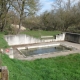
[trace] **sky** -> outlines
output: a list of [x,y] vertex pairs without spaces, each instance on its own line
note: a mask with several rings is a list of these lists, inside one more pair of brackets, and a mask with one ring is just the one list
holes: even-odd
[[[40,14],[47,10],[48,11],[49,11],[53,8],[51,8],[51,4],[55,3],[53,2],[57,0],[40,0],[40,2],[42,6],[41,10],[39,11],[39,15]],[[74,1],[75,3],[79,1],[80,0],[71,0],[71,2]],[[66,2],[69,0],[64,0]]]
[[48,11],[52,10],[51,9],[51,4],[55,1],[53,0],[40,0],[40,2],[42,6],[41,11],[40,9],[40,13],[41,13],[47,10]]

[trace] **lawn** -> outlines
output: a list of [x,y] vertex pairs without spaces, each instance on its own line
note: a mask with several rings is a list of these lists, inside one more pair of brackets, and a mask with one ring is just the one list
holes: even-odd
[[3,65],[6,65],[8,67],[9,73],[9,80],[80,80],[80,54],[72,54],[74,55],[70,55],[62,57],[63,56],[54,58],[43,59],[39,59],[32,61],[22,61],[14,59],[9,59],[7,55],[2,55]]
[[22,34],[26,34],[34,37],[39,38],[42,36],[54,36],[61,33],[61,31],[26,31],[22,32]]
[[4,34],[0,33],[0,48],[5,48],[9,47],[7,43],[4,39]]

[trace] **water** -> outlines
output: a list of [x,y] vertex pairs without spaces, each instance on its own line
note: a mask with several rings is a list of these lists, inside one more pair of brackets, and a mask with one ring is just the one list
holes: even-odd
[[51,53],[62,51],[67,50],[71,50],[71,49],[63,46],[60,46],[56,47],[52,47],[40,48],[28,50],[26,49],[19,50],[26,56],[31,56],[40,54]]

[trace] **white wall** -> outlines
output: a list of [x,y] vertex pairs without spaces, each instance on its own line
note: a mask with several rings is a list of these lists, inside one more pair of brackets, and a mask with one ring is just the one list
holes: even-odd
[[40,39],[42,40],[38,39],[37,39],[33,37],[23,34],[17,35],[5,35],[5,39],[8,43],[10,45],[15,45],[28,44],[37,43],[46,42],[59,41],[64,41],[65,37],[65,33],[63,33],[55,36],[57,37],[54,39],[55,38],[49,39]]
[[17,45],[26,44],[37,43],[41,42],[41,40],[28,36],[24,34],[20,34],[22,35],[5,35],[5,39],[8,43],[10,45]]
[[64,41],[65,39],[65,34],[67,33],[61,33],[63,34],[56,35],[56,40],[54,41]]

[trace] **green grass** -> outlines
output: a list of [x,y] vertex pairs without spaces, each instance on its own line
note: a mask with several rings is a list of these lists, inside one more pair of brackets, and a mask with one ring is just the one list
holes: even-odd
[[22,32],[22,34],[26,34],[34,37],[39,38],[42,36],[53,36],[57,34],[60,34],[62,32],[60,31],[26,31]]
[[9,80],[80,80],[80,54],[72,54],[74,55],[70,55],[63,57],[50,58],[46,59],[40,59],[33,61],[22,61],[14,59],[9,59],[8,56],[4,55],[2,55],[3,65],[6,65],[8,67],[9,73]]
[[0,48],[5,48],[9,47],[7,43],[4,38],[4,34],[0,33]]

